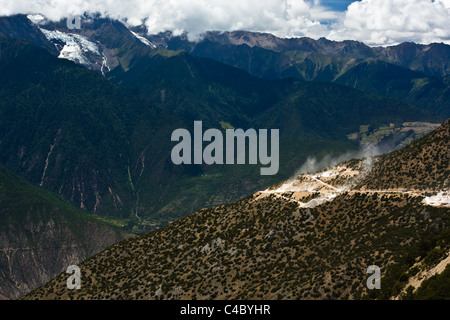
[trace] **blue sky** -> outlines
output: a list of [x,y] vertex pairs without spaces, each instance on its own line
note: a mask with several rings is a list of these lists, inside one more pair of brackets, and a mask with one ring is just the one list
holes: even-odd
[[335,11],[344,11],[347,9],[348,5],[355,1],[349,0],[322,0],[321,3],[322,5],[327,7]]

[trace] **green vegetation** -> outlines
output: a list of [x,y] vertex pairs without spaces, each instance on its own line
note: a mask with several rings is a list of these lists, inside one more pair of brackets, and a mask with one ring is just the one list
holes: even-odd
[[441,79],[431,77],[427,77],[423,74],[409,69],[393,65],[383,61],[367,60],[356,65],[335,79],[333,83],[337,83],[356,88],[365,92],[370,92],[381,96],[385,96],[401,100],[416,106],[422,109],[434,112],[443,116],[443,119],[450,117],[450,106],[449,102],[450,94],[450,87]]
[[424,281],[420,288],[414,294],[410,293],[411,294],[404,299],[423,300],[449,300],[450,284],[450,266],[447,266],[443,273],[432,277]]
[[[381,98],[333,84],[308,83],[296,80],[269,81],[255,78],[241,71],[210,60],[193,57],[183,52],[173,53],[162,49],[151,50],[144,46],[130,51],[131,42],[117,49],[120,65],[107,75],[116,85],[94,73],[69,61],[58,59],[43,50],[22,41],[2,40],[0,44],[0,153],[0,162],[35,184],[40,184],[87,211],[106,218],[124,220],[128,230],[139,233],[151,230],[202,208],[235,201],[258,190],[287,179],[308,156],[334,155],[357,148],[357,143],[347,141],[347,134],[358,130],[360,125],[369,123],[380,126],[391,121],[412,121],[432,117],[427,114],[400,102]],[[178,128],[192,128],[194,120],[203,120],[205,128],[229,126],[236,128],[280,128],[280,174],[273,177],[261,177],[257,166],[174,166],[170,161],[171,133]],[[107,25],[112,28],[118,28],[120,32],[103,35],[107,43],[114,43],[123,38],[119,26]]]

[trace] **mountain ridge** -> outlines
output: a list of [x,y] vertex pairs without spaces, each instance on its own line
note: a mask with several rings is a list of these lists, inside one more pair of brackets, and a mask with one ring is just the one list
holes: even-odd
[[[243,31],[221,32],[214,31],[206,32],[201,39],[194,41],[189,41],[186,35],[175,36],[170,32],[166,32],[155,35],[146,35],[145,29],[139,28],[135,29],[145,36],[155,44],[170,49],[176,50],[180,48],[190,52],[195,52],[195,47],[204,42],[209,42],[216,43],[223,46],[240,46],[245,45],[250,48],[259,48],[277,52],[299,51],[306,52],[312,52],[337,56],[363,59],[376,58],[436,77],[442,77],[448,74],[450,71],[448,62],[450,57],[450,46],[442,43],[418,44],[411,42],[405,42],[397,45],[384,47],[369,47],[362,42],[353,40],[335,41],[322,38],[315,40],[307,37],[291,38],[280,38],[270,34],[266,33]],[[419,61],[430,61],[431,55],[434,61],[421,67]]]

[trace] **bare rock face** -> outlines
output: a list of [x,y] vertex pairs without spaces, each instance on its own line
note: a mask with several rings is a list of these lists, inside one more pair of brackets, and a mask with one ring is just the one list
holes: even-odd
[[32,185],[11,173],[5,168],[0,166],[0,299],[16,299],[32,291],[67,269],[68,265],[77,265],[89,257],[98,253],[109,246],[124,239],[127,235],[120,231],[87,216],[44,189]]
[[[47,282],[60,273],[65,271],[69,265],[77,265],[91,256],[98,253],[107,247],[123,239],[122,235],[108,227],[91,222],[81,227],[80,234],[76,234],[70,227],[59,222],[50,221],[50,223],[40,223],[27,232],[20,230],[14,226],[10,226],[9,231],[0,233],[0,296],[11,299],[16,299]],[[40,239],[35,245],[29,239]]]

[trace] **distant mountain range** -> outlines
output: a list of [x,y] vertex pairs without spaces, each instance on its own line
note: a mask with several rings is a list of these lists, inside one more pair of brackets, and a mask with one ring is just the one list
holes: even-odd
[[322,38],[318,40],[307,38],[299,38],[283,39],[267,34],[240,31],[236,32],[208,32],[201,40],[193,42],[188,40],[186,36],[173,36],[170,32],[147,36],[144,30],[135,29],[156,45],[172,50],[184,50],[196,56],[208,58],[239,68],[256,76],[268,79],[278,79],[292,77],[308,81],[334,82],[379,95],[400,99],[417,106],[440,113],[450,118],[450,92],[447,78],[450,73],[450,45],[434,43],[429,45],[421,45],[413,43],[404,43],[396,46],[371,48],[360,42],[354,41],[335,42]]
[[[84,262],[81,267],[87,275],[82,290],[70,291],[65,287],[66,275],[62,274],[47,284],[28,295],[26,299],[370,299],[416,298],[441,299],[448,297],[450,233],[450,159],[449,155],[450,119],[432,133],[400,150],[381,157],[350,161],[313,173],[303,173],[281,184],[256,193],[236,203],[200,211],[157,231],[120,243]],[[375,265],[382,269],[381,290],[370,290],[366,287],[367,267]],[[432,193],[439,193],[439,199],[432,197]]]
[[186,35],[174,36],[169,32],[149,36],[143,26],[130,29],[120,22],[96,17],[84,20],[82,30],[69,30],[64,21],[57,23],[37,20],[31,16],[20,15],[2,19],[0,26],[0,34],[10,38],[26,39],[37,45],[44,47],[54,54],[59,51],[59,56],[76,62],[105,74],[120,65],[126,69],[130,58],[144,46],[151,48],[163,48],[173,51],[183,50],[195,56],[211,59],[244,70],[252,75],[266,79],[283,79],[291,77],[307,81],[331,82],[341,84],[374,94],[399,99],[416,106],[450,118],[450,92],[448,78],[450,74],[450,45],[436,43],[425,45],[406,43],[389,47],[370,47],[360,42],[350,40],[339,42],[324,39],[296,38],[282,39],[269,34],[240,31],[232,32],[208,32],[199,41],[189,41]]
[[[237,58],[241,51],[241,58],[246,49],[248,59],[242,59],[240,63],[247,63],[248,71],[252,70],[252,62],[255,62],[254,67],[258,66],[258,60],[251,60],[258,55],[268,54],[272,53],[274,57],[280,58],[276,54],[288,53],[292,55],[300,52],[332,57],[364,60],[370,58],[377,59],[432,76],[440,78],[450,74],[449,60],[450,56],[450,46],[440,43],[435,43],[424,45],[407,42],[395,46],[381,47],[370,47],[361,42],[350,40],[340,42],[321,38],[317,40],[305,37],[297,38],[279,38],[271,34],[242,31],[228,32],[208,32],[198,41],[189,41],[187,35],[175,36],[170,32],[161,33],[156,35],[146,35],[147,31],[143,27],[132,28],[147,38],[155,45],[172,50],[185,50],[196,55],[208,55],[212,58],[217,59]],[[214,56],[214,52],[219,54]]]

